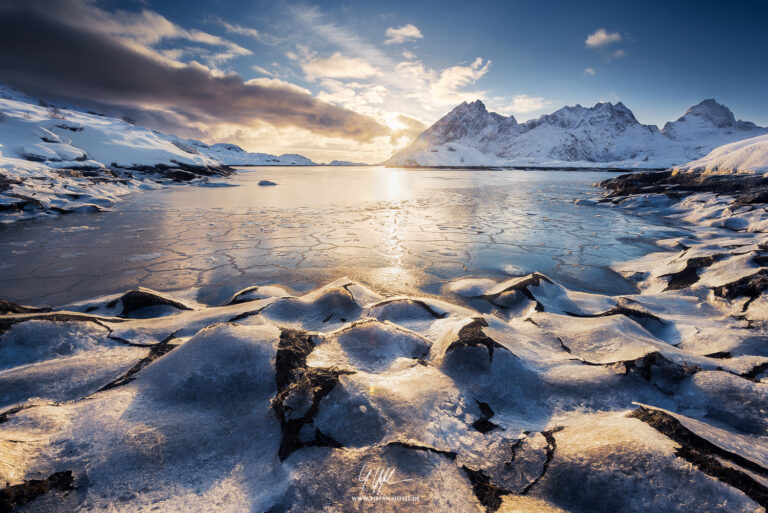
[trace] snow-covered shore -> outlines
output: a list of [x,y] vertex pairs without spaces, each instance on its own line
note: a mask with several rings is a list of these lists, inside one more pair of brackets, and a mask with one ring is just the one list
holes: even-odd
[[54,105],[28,97],[17,91],[0,86],[0,222],[8,222],[77,211],[97,211],[112,206],[124,196],[137,190],[157,188],[170,183],[203,184],[212,176],[227,176],[233,172],[229,165],[316,165],[302,155],[289,154],[278,156],[261,153],[250,153],[235,145],[222,143],[210,145],[194,140],[175,137],[133,125],[130,119],[118,119]]
[[217,161],[203,155],[185,151],[163,135],[118,119],[48,105],[43,102],[35,103],[31,99],[4,88],[0,100],[0,223],[76,211],[97,211],[111,206],[123,196],[137,190],[160,187],[163,183],[182,182],[203,182],[210,176],[226,176],[232,171]]
[[[599,205],[666,213],[693,224],[691,236],[658,242],[659,251],[615,268],[638,283],[639,293],[616,296],[575,292],[538,273],[503,281],[469,278],[457,280],[448,288],[468,301],[463,305],[432,297],[386,296],[345,278],[300,296],[278,286],[248,287],[219,306],[202,306],[185,295],[175,297],[143,289],[69,305],[55,311],[1,303],[0,327],[0,475],[33,511],[101,510],[274,511],[368,510],[365,497],[407,497],[427,511],[761,511],[768,503],[768,420],[766,416],[768,296],[768,236],[763,203],[735,208],[729,196],[673,193],[610,195]],[[377,495],[359,477],[380,467],[393,474]]]

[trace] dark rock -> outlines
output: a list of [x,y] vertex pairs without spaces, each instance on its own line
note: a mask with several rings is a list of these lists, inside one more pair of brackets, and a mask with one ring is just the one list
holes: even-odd
[[667,286],[664,291],[685,289],[696,283],[699,279],[698,273],[699,269],[705,268],[710,266],[722,257],[722,255],[717,254],[708,256],[691,258],[687,260],[685,268],[681,271],[661,276],[670,278]]
[[758,298],[768,287],[768,269],[760,269],[755,273],[728,284],[713,289],[714,294],[719,297],[729,300],[733,300],[739,297],[745,297],[749,298],[742,307],[744,312],[751,302]]
[[0,491],[0,513],[10,513],[18,507],[28,504],[36,498],[51,491],[68,491],[73,489],[73,472],[68,470],[68,471],[57,472],[44,479],[34,480],[29,480],[17,485],[8,486]]
[[700,172],[686,172],[676,173],[671,170],[657,172],[645,172],[626,174],[601,182],[597,185],[609,190],[609,197],[617,197],[638,194],[663,193],[677,197],[681,197],[687,194],[707,192],[731,195],[735,197],[734,207],[751,204],[768,202],[768,179],[762,175],[742,174],[708,174]]
[[35,406],[34,404],[25,404],[21,405],[15,406],[4,411],[0,413],[0,425],[8,421],[10,417],[26,409],[31,408]]
[[387,443],[386,446],[391,447],[399,447],[414,450],[430,452],[444,456],[450,460],[455,460],[457,457],[457,452],[441,450],[434,447],[411,441],[396,440]]
[[267,180],[262,180],[258,182],[259,187],[260,186],[276,186],[277,184],[277,183]]
[[492,484],[488,475],[481,470],[475,470],[463,465],[462,469],[469,479],[475,495],[481,504],[486,507],[487,512],[497,511],[500,507],[502,503],[502,496],[510,494],[510,491]]
[[171,179],[176,182],[184,182],[193,180],[200,177],[192,172],[181,169],[170,169],[163,171],[163,177]]
[[564,427],[557,427],[550,430],[541,432],[547,442],[546,454],[544,463],[543,464],[541,474],[524,488],[521,493],[523,495],[527,494],[535,484],[537,484],[546,473],[557,449],[557,445],[554,433],[561,431]]
[[764,507],[768,507],[768,488],[745,472],[731,465],[724,464],[721,460],[727,460],[739,467],[764,478],[768,478],[768,470],[752,461],[741,456],[721,448],[691,431],[680,423],[676,418],[662,411],[642,407],[627,416],[639,419],[673,440],[682,447],[676,450],[677,456],[682,458],[694,465],[701,471],[741,491]]
[[459,338],[448,346],[446,350],[447,354],[463,346],[475,347],[478,346],[484,346],[488,352],[490,363],[493,359],[494,349],[502,349],[508,351],[508,349],[489,337],[483,332],[482,328],[488,326],[487,321],[483,318],[474,318],[472,321],[460,329],[458,335]]
[[110,309],[116,307],[119,301],[122,305],[122,311],[119,316],[125,318],[129,317],[134,312],[145,307],[158,306],[169,306],[181,310],[191,310],[191,308],[184,304],[173,299],[163,296],[158,293],[148,289],[139,288],[128,292],[124,294],[119,298],[110,301],[107,305]]
[[99,389],[98,392],[118,387],[126,384],[133,380],[133,376],[145,367],[157,359],[167,354],[178,346],[170,343],[175,337],[175,333],[159,343],[151,346],[149,354],[138,362],[121,376]]
[[495,413],[488,403],[475,400],[481,412],[481,417],[477,419],[473,422],[472,427],[478,431],[484,434],[498,428],[499,426],[489,420]]
[[33,313],[37,313],[50,312],[52,308],[46,307],[36,307],[20,305],[7,300],[0,299],[0,314],[14,314]]
[[646,381],[651,382],[662,391],[668,394],[673,393],[677,385],[687,378],[701,370],[699,367],[682,364],[677,364],[667,359],[659,351],[654,351],[634,360],[625,361],[615,365],[623,369],[623,374],[628,375],[635,375]]
[[[335,369],[311,368],[306,367],[306,359],[315,347],[313,336],[304,331],[283,329],[279,340],[275,363],[277,394],[272,400],[271,405],[281,426],[282,436],[281,444],[278,451],[278,455],[282,461],[299,449],[306,446],[327,446],[339,448],[341,444],[315,427],[312,440],[301,439],[302,428],[313,425],[314,417],[318,413],[320,401],[332,391],[339,381],[339,375],[352,373]],[[305,398],[306,411],[296,413],[286,402],[290,395]]]

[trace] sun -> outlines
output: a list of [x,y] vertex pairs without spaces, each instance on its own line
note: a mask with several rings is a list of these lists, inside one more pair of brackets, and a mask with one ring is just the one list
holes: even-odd
[[402,130],[408,127],[400,121],[398,113],[386,113],[383,118],[383,122],[393,131],[398,130]]

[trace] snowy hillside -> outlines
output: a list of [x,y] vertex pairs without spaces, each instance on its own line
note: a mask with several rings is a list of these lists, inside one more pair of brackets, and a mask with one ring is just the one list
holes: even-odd
[[303,156],[298,154],[273,155],[264,153],[254,153],[248,152],[236,145],[228,143],[219,143],[210,145],[194,139],[183,139],[173,136],[166,136],[180,147],[190,151],[196,152],[213,159],[224,165],[263,166],[309,166],[318,164]]
[[161,167],[171,168],[180,167],[202,171],[220,167],[218,162],[203,155],[188,153],[179,148],[161,134],[114,118],[43,105],[7,90],[0,90],[0,113],[0,155],[8,165],[8,159],[41,162],[51,168],[84,169],[101,169],[105,167],[114,167],[133,170]]
[[768,173],[768,135],[764,135],[732,143],[718,147],[702,158],[675,169],[679,171],[689,172],[702,171],[708,173]]
[[249,153],[236,145],[223,143],[211,145],[195,140],[187,140],[136,126],[124,120],[49,104],[26,96],[13,89],[0,86],[0,222],[81,210],[99,210],[112,205],[122,196],[138,189],[155,188],[164,182],[184,182],[205,180],[207,176],[228,175],[233,171],[227,165],[316,165],[312,161],[300,155],[292,154],[277,156],[260,153]]
[[689,109],[678,121],[667,123],[661,131],[656,126],[640,124],[629,109],[621,103],[599,103],[590,108],[580,106],[564,107],[555,112],[521,124],[512,116],[506,117],[488,111],[480,100],[470,103],[464,102],[419,135],[411,145],[393,156],[384,164],[392,166],[495,166],[664,168],[698,158],[720,145],[768,133],[768,129],[743,121],[737,121],[729,109],[713,100],[705,100]]
[[121,196],[141,188],[156,188],[161,181],[188,181],[211,175],[226,175],[232,172],[216,161],[204,155],[188,153],[174,144],[163,135],[114,118],[59,108],[35,101],[9,89],[0,89],[0,220],[7,221],[80,210],[97,210],[112,205]]

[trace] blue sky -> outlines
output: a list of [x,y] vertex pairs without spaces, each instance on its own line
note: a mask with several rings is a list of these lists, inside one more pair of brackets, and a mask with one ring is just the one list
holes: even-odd
[[188,123],[200,138],[230,140],[255,151],[304,153],[319,160],[340,158],[376,161],[407,143],[414,134],[464,100],[482,99],[490,109],[526,120],[571,104],[592,105],[600,101],[623,101],[641,122],[661,125],[682,115],[688,107],[710,96],[730,107],[737,117],[768,126],[768,38],[765,33],[768,16],[768,0],[718,2],[552,2],[542,1],[468,2],[425,1],[305,2],[125,0],[66,0],[98,11],[101,18],[129,29],[103,29],[121,42],[174,66],[202,66],[215,76],[235,72],[252,87],[288,89],[371,119],[391,133],[357,128],[353,137],[304,128],[297,122],[286,123],[254,116],[253,122],[208,119]]

